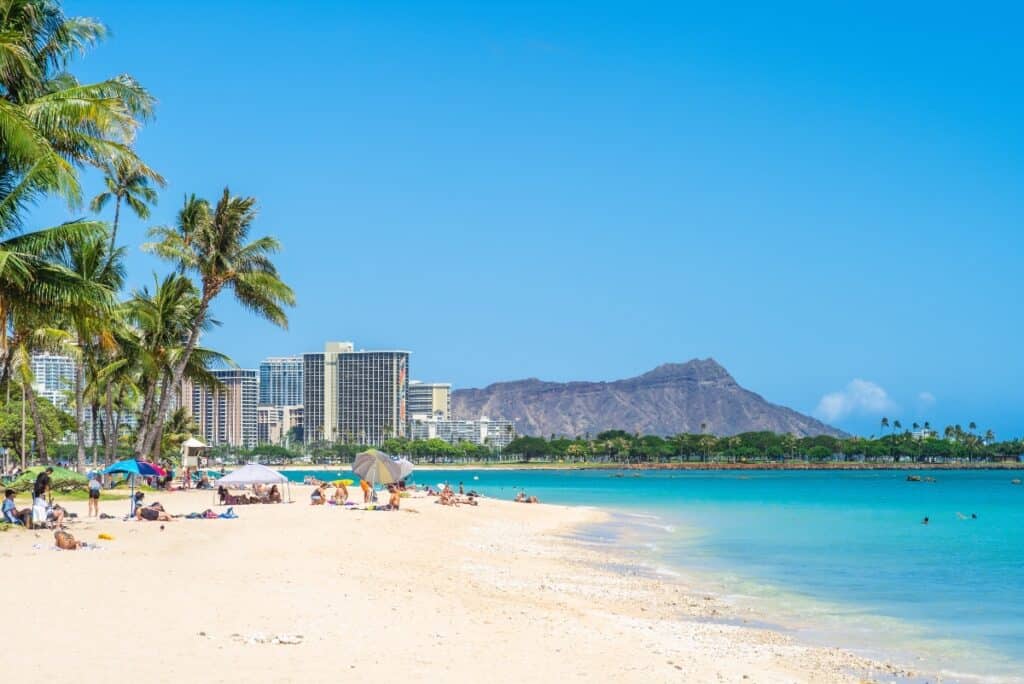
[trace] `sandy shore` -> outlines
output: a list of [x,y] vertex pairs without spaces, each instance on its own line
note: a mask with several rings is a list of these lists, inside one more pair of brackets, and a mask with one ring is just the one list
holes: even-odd
[[[56,552],[50,531],[0,533],[0,564],[8,626],[0,667],[12,681],[108,681],[125,675],[144,682],[293,681],[374,677],[398,681],[515,682],[852,682],[893,677],[899,670],[838,650],[803,645],[778,632],[746,626],[723,604],[693,587],[605,569],[612,563],[632,562],[574,542],[565,535],[575,526],[601,520],[603,512],[587,508],[521,504],[485,499],[478,507],[443,508],[427,498],[403,500],[403,511],[390,513],[307,506],[308,487],[292,486],[295,504],[237,507],[237,520],[180,520],[166,524],[78,519],[69,528],[78,539],[101,545],[96,551]],[[193,491],[155,495],[171,513],[199,512],[213,504],[210,493]],[[107,500],[100,510],[123,515],[128,502]],[[86,502],[72,502],[67,507],[84,517]],[[115,537],[111,542],[96,539],[102,531]]]

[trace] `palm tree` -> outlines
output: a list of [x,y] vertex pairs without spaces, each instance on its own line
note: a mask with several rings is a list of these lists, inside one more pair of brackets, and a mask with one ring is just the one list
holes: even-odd
[[[0,238],[0,353],[4,363],[0,378],[4,383],[9,376],[11,359],[7,353],[10,322],[16,307],[24,311],[31,309],[48,312],[53,315],[73,309],[92,301],[99,293],[94,286],[84,282],[75,274],[56,261],[62,251],[71,245],[90,239],[101,233],[102,223],[78,221],[36,231]],[[10,227],[0,224],[0,235],[10,231]]]
[[152,115],[154,100],[131,76],[123,75],[91,84],[82,84],[68,71],[72,57],[86,52],[106,37],[106,27],[92,19],[65,16],[57,0],[5,0],[0,18],[0,134],[3,152],[0,156],[0,225],[16,221],[26,207],[42,195],[54,194],[74,204],[81,200],[77,169],[86,165],[102,168],[119,159],[138,160],[130,146],[140,125]]
[[[294,305],[294,292],[281,279],[270,257],[280,249],[278,241],[270,236],[247,242],[256,214],[256,198],[233,196],[226,187],[216,207],[193,195],[186,199],[175,227],[155,227],[148,233],[154,241],[143,245],[145,249],[174,263],[181,273],[191,272],[198,276],[200,289],[199,307],[182,354],[174,365],[170,380],[172,387],[178,387],[207,317],[212,301],[226,290],[231,291],[236,301],[251,312],[281,327],[287,327],[287,317],[283,307]],[[140,425],[137,447],[141,453],[150,453],[155,435],[154,424]],[[156,418],[160,421],[170,406],[170,392],[161,395]]]
[[880,432],[884,433],[885,430],[889,428],[889,422],[888,418],[883,416],[880,422]]
[[146,220],[150,215],[150,206],[157,203],[158,195],[152,184],[164,187],[166,182],[164,178],[153,170],[133,159],[121,158],[114,161],[106,170],[105,182],[106,190],[93,198],[90,205],[92,211],[99,214],[112,199],[114,203],[114,217],[110,236],[109,253],[114,254],[122,202],[126,204],[139,219]]
[[[66,247],[63,257],[64,265],[84,283],[91,285],[89,289],[93,296],[72,309],[69,318],[77,339],[74,377],[77,460],[79,470],[83,469],[85,458],[85,427],[84,415],[86,388],[86,369],[90,370],[90,376],[95,376],[104,360],[115,348],[112,326],[116,321],[111,315],[115,295],[121,288],[125,275],[122,249],[108,252],[105,234],[73,243]],[[99,400],[94,400],[92,407],[93,441],[95,450],[96,434],[95,427],[98,417]]]
[[[184,355],[185,344],[199,311],[199,294],[189,278],[179,274],[172,274],[160,280],[155,280],[152,292],[147,288],[135,291],[125,307],[125,316],[132,326],[129,339],[120,342],[121,348],[129,350],[134,374],[134,384],[143,398],[139,416],[140,430],[143,425],[154,426],[154,443],[160,444],[159,432],[163,421],[155,415],[161,399],[175,395],[180,385],[171,382],[174,367]],[[231,364],[230,359],[213,351],[197,346],[191,352],[181,375],[196,384],[210,387],[220,384],[206,368],[213,363]],[[202,325],[202,330],[209,330],[218,322],[207,316]],[[144,455],[151,452],[136,452]]]

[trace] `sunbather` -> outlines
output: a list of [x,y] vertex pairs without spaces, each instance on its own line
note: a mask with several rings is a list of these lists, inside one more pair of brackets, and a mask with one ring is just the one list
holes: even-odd
[[324,505],[327,499],[326,492],[326,484],[321,482],[311,494],[311,505]]
[[343,505],[347,502],[349,494],[346,486],[342,481],[337,482],[332,501],[337,505]]
[[282,503],[282,498],[278,486],[275,484],[271,486],[268,495],[268,499],[267,499],[269,503]]
[[394,486],[389,486],[388,489],[390,493],[389,501],[389,505],[391,510],[399,510],[400,506],[400,494],[398,488]]
[[167,522],[168,521],[173,521],[173,518],[163,510],[155,508],[151,506],[147,506],[143,507],[139,507],[136,512],[136,519],[138,520]]
[[87,545],[83,542],[76,541],[74,537],[69,533],[59,529],[54,532],[56,546],[63,550],[76,550],[83,547]]

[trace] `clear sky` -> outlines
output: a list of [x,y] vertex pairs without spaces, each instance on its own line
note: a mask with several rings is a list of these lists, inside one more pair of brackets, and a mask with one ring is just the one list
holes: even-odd
[[[157,119],[139,138],[141,153],[171,180],[151,223],[169,223],[187,192],[213,197],[224,187],[260,198],[258,233],[274,233],[286,247],[278,263],[300,300],[286,333],[221,302],[214,313],[226,324],[206,341],[248,368],[267,356],[318,350],[327,339],[353,339],[360,347],[411,349],[413,377],[466,387],[532,376],[553,380],[626,378],[668,361],[714,356],[748,389],[853,431],[872,434],[880,416],[937,424],[975,422],[1005,438],[1024,433],[1024,354],[1020,352],[1024,200],[1024,48],[1019,11],[986,3],[832,3],[322,2],[74,0],[67,10],[104,19],[114,36],[76,67],[86,79],[130,71],[160,99]],[[131,284],[142,285],[159,264],[136,251],[146,226],[128,218],[121,234],[133,246]],[[36,213],[40,223],[65,216],[48,205]]]

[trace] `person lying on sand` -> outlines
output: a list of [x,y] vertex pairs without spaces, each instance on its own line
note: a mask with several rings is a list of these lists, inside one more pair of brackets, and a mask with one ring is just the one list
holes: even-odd
[[56,530],[54,534],[56,546],[63,550],[76,550],[87,545],[83,542],[76,541],[74,537],[69,533],[63,530]]
[[147,506],[145,507],[139,507],[136,512],[136,520],[155,521],[165,522],[174,520],[171,516],[161,509],[156,508],[152,506]]

